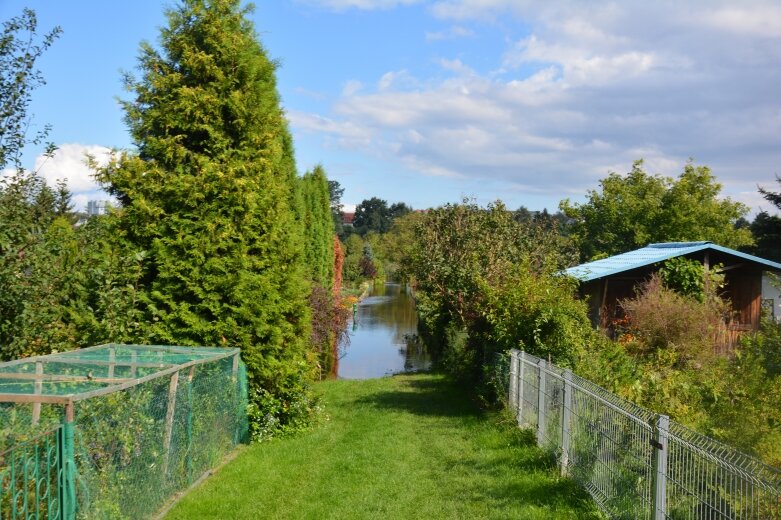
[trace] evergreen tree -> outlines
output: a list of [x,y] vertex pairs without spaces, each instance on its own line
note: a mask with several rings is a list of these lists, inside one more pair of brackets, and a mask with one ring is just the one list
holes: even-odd
[[[781,209],[781,192],[774,192],[764,188],[760,187],[759,190],[760,194],[762,194],[764,198],[770,202],[779,209]],[[781,177],[776,177],[777,182],[781,185]]]
[[756,245],[746,248],[747,251],[758,256],[781,263],[781,217],[775,215],[771,215],[764,211],[760,211],[750,225],[750,229],[755,239]]
[[303,196],[304,212],[305,257],[310,276],[313,281],[324,288],[330,288],[333,278],[333,229],[329,196],[329,185],[324,169],[319,165],[311,172],[307,172],[301,180]]
[[[781,262],[781,218],[777,215],[771,215],[764,211],[760,211],[756,216],[750,227],[751,231],[755,238],[757,246],[750,251],[759,256],[779,262]],[[766,200],[774,205],[777,209],[781,210],[781,192],[775,192],[760,187],[759,191]],[[781,186],[781,177],[776,176],[776,180]]]
[[160,49],[143,42],[139,59],[140,79],[127,75],[124,82],[135,99],[122,102],[138,154],[124,153],[98,172],[98,177],[122,203],[121,222],[128,239],[146,251],[144,310],[152,323],[148,339],[162,343],[240,347],[248,369],[254,435],[269,433],[276,427],[295,427],[308,414],[306,384],[310,374],[306,361],[306,344],[309,333],[308,290],[304,265],[301,223],[296,214],[298,199],[293,146],[276,87],[275,65],[267,56],[239,0],[185,0],[167,12],[168,24],[161,30]]
[[335,235],[343,235],[343,206],[341,199],[345,191],[338,181],[334,180],[329,180],[328,183],[330,203]]

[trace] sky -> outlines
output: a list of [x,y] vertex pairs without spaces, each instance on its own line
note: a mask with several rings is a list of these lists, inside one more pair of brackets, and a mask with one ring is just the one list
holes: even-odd
[[[259,0],[251,17],[266,51],[278,63],[278,88],[294,137],[298,169],[303,173],[319,163],[346,190],[342,201],[350,206],[373,196],[423,209],[470,197],[482,204],[501,198],[509,208],[555,209],[564,197],[579,203],[610,172],[627,173],[636,159],[644,159],[647,172],[676,177],[688,161],[709,166],[723,187],[723,194],[748,205],[754,212],[775,209],[757,193],[757,185],[779,191],[776,175],[781,175],[781,2],[774,0],[605,1],[595,0]],[[49,179],[66,178],[80,208],[90,199],[103,199],[83,162],[85,151],[100,158],[110,149],[133,147],[117,100],[130,98],[121,85],[121,71],[134,72],[141,40],[156,44],[165,9],[176,1],[0,0],[0,20],[7,20],[28,6],[38,13],[40,33],[58,24],[64,33],[37,63],[48,83],[32,93],[33,128],[52,124],[50,139],[60,147],[54,158],[43,161],[40,148],[28,146],[23,162]]]

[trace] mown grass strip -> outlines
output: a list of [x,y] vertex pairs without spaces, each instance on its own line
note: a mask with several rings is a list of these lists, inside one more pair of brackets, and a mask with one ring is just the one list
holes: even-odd
[[317,385],[323,394],[328,418],[322,425],[305,434],[252,446],[172,508],[166,519],[218,518],[323,519],[375,518],[424,519],[478,518],[483,519],[602,519],[588,495],[572,481],[557,476],[550,458],[534,446],[533,439],[499,414],[482,412],[469,398],[467,393],[439,375],[407,375],[360,381],[330,381]]

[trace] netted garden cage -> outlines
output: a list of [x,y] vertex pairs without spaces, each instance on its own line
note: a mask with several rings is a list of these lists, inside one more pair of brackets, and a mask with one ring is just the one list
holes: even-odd
[[214,466],[238,444],[247,441],[247,400],[246,371],[238,349],[195,347],[111,344],[0,363],[0,520],[43,518],[55,519],[88,518],[133,519],[152,516],[177,492],[185,489]]

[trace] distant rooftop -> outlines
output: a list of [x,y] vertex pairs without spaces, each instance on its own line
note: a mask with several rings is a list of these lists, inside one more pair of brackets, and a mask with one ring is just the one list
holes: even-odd
[[699,241],[697,242],[674,242],[650,244],[642,248],[603,259],[590,262],[566,269],[565,274],[575,277],[584,282],[602,278],[626,271],[658,263],[673,258],[705,250],[717,251],[760,264],[768,269],[781,271],[781,264],[735,250],[714,244],[708,241]]

